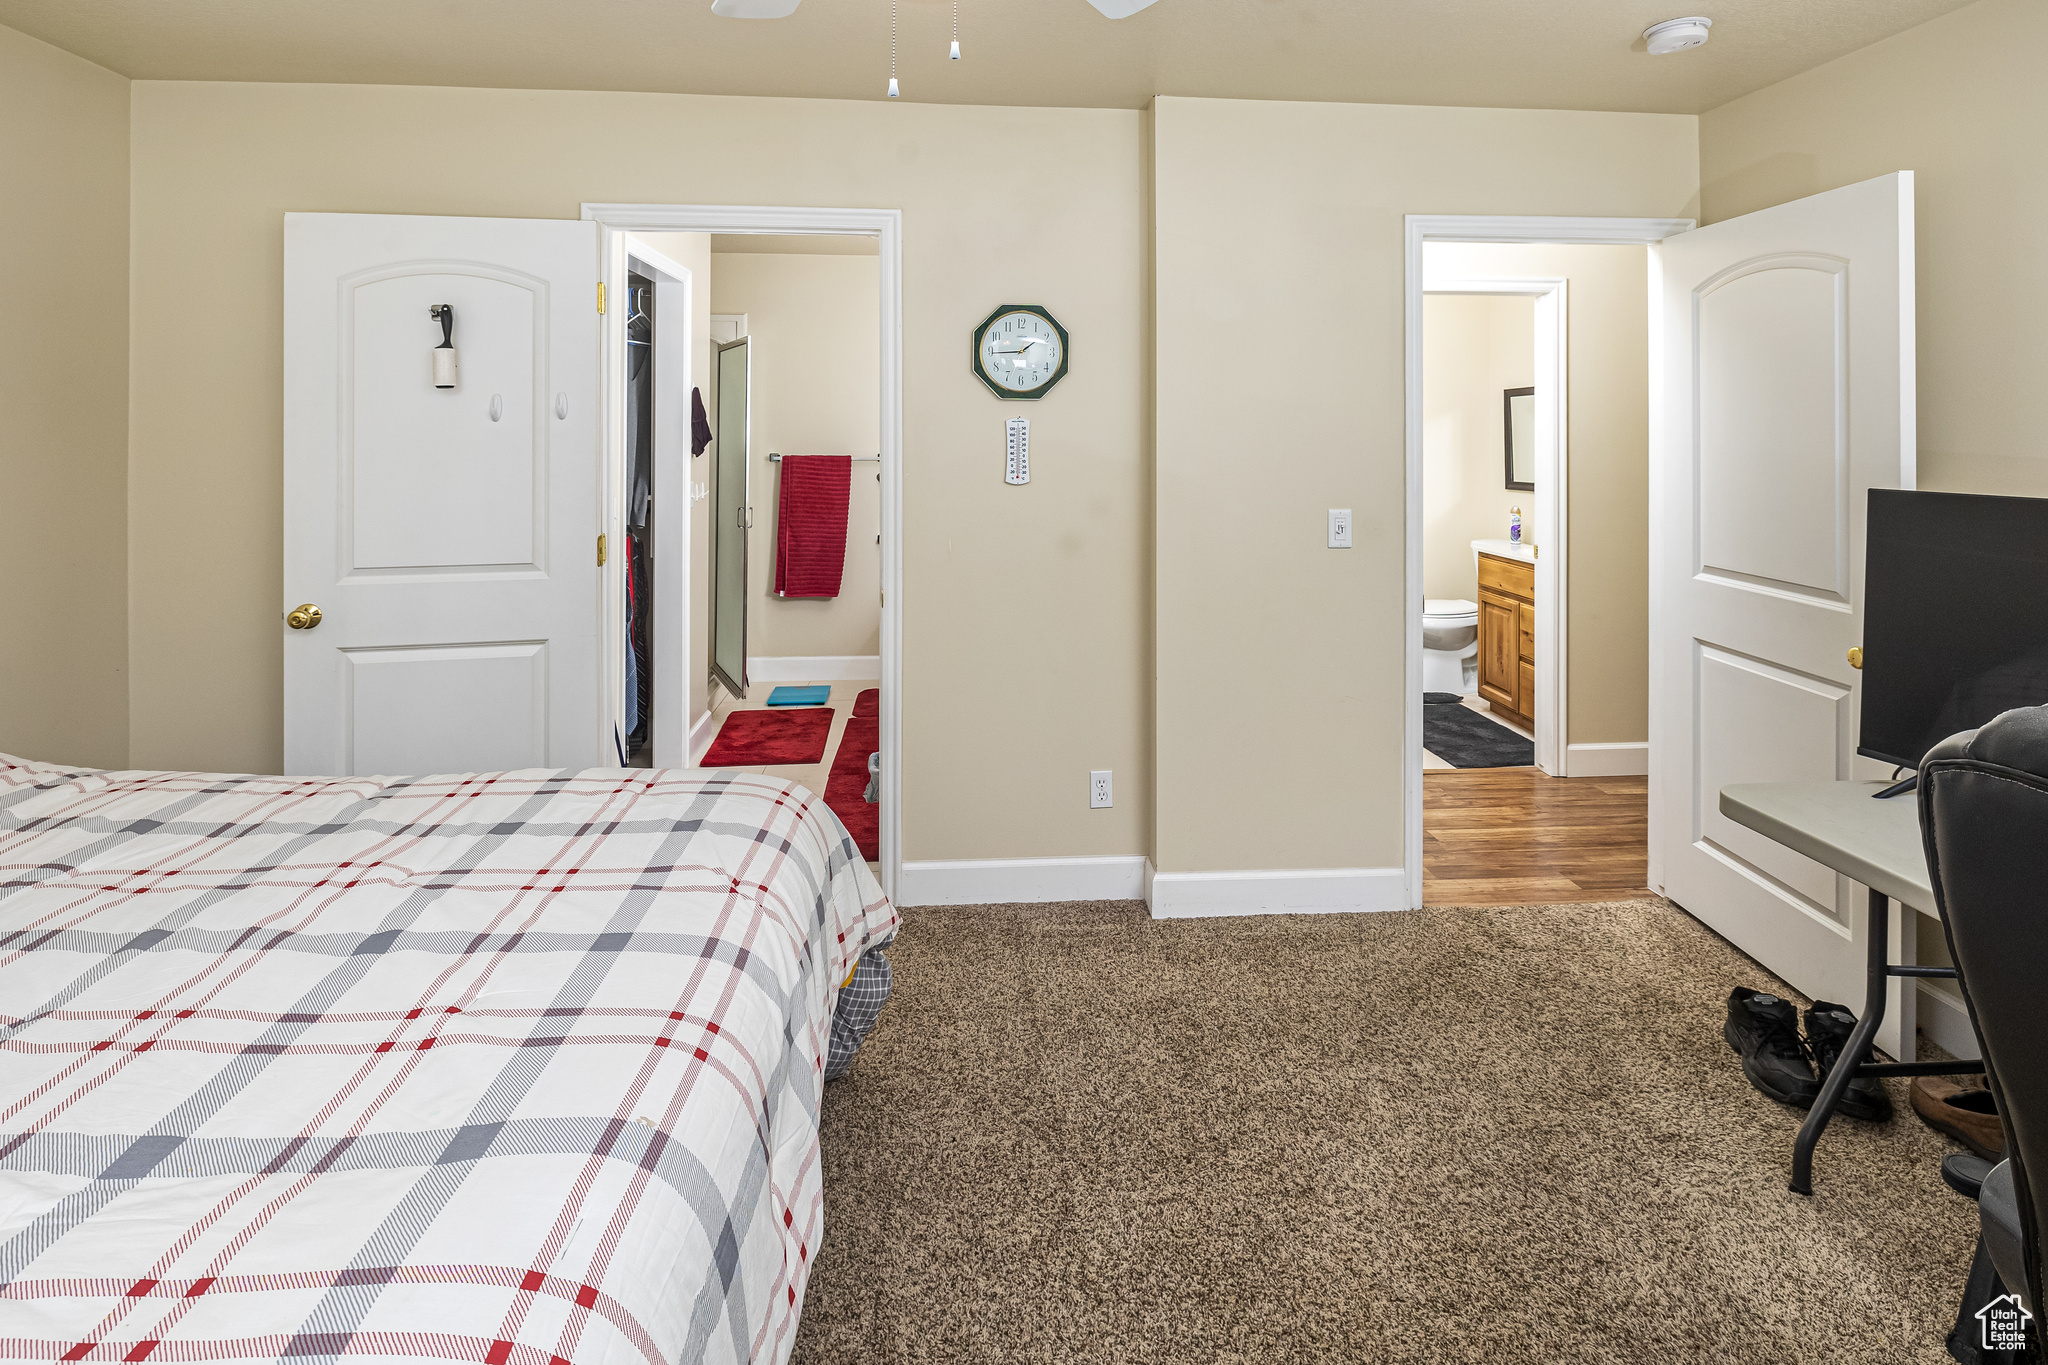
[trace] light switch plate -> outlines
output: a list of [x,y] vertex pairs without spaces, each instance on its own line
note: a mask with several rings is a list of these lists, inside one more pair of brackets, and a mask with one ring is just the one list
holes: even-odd
[[1350,509],[1332,509],[1328,510],[1328,548],[1352,548],[1352,514]]

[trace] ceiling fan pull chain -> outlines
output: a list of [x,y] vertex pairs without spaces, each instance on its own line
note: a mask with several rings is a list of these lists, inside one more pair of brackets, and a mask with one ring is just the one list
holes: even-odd
[[897,73],[898,20],[898,0],[892,0],[891,9],[891,65],[887,96],[892,99],[900,97]]
[[959,37],[959,0],[953,0],[953,31],[950,52],[950,59],[956,61],[960,60],[961,56]]

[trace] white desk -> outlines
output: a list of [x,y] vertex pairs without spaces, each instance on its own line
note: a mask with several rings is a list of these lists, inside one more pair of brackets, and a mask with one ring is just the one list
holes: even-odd
[[1911,793],[1879,801],[1872,796],[1886,784],[1871,782],[1733,784],[1722,789],[1718,804],[1723,815],[1869,887],[1865,1002],[1859,1021],[1836,1068],[1830,1073],[1795,1142],[1790,1189],[1810,1196],[1813,1149],[1850,1081],[1859,1076],[1981,1074],[1982,1062],[1871,1062],[1870,1043],[1885,1015],[1888,980],[1893,977],[1955,977],[1955,969],[1890,964],[1888,897],[1929,914],[1938,913],[1923,849],[1916,797]]
[[1722,814],[1871,888],[1933,916],[1937,912],[1924,854],[1915,793],[1880,800],[1872,796],[1888,784],[1880,782],[1743,783],[1722,788],[1719,805]]

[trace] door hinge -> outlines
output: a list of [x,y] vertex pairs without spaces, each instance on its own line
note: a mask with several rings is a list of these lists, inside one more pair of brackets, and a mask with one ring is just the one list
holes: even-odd
[[607,563],[607,536],[601,532],[597,539],[597,566],[602,567]]
[[606,286],[604,282],[600,281],[597,286],[597,311],[602,316],[606,311]]

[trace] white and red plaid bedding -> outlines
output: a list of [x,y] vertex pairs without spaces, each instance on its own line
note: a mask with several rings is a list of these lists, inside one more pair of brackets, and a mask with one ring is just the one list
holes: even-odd
[[407,1359],[503,1363],[787,1360],[822,1221],[817,1109],[835,995],[862,952],[893,937],[897,916],[823,800],[776,780],[729,773],[546,770],[408,779],[318,779],[65,769],[0,757],[0,1357],[11,1360]]

